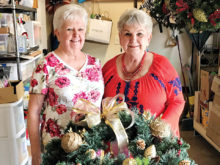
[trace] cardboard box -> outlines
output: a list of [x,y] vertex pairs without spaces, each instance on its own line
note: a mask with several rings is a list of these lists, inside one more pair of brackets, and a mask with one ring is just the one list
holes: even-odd
[[10,32],[10,31],[9,27],[0,27],[0,34],[6,34]]
[[10,87],[0,88],[0,104],[6,103],[10,103],[18,101],[22,96],[23,98],[24,92],[24,90],[23,83],[24,82],[16,80],[18,81],[10,81],[11,85]]
[[216,76],[215,76],[212,83],[211,90],[216,94],[214,95],[219,95],[220,97],[220,77]]
[[200,93],[201,91],[200,96],[200,100],[203,102],[207,101],[208,99],[209,101],[210,93],[210,80],[209,76],[210,76],[208,71],[202,70],[201,71],[201,84]]
[[33,8],[38,8],[38,0],[34,0],[33,3]]
[[[220,111],[216,111],[212,109],[211,108],[210,115],[208,126],[206,130],[206,134],[214,143],[220,147]],[[214,107],[214,106],[215,105],[211,106]]]
[[220,112],[220,95],[215,94],[214,97],[213,102],[215,105],[219,110]]

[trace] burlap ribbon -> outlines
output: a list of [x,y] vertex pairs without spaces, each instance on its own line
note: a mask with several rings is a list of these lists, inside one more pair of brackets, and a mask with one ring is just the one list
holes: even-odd
[[[132,120],[130,124],[126,129],[131,128],[134,123],[134,113],[128,109],[127,105],[124,101],[124,95],[120,94],[119,94],[112,98],[109,97],[102,100],[102,112],[101,117],[104,118],[106,124],[110,126],[113,130],[116,136],[117,141],[120,152],[124,152],[127,147],[128,143],[128,138],[124,127],[122,124],[118,114],[120,111],[124,111],[128,112],[131,116]],[[87,123],[90,128],[100,123],[101,119],[100,118],[99,108],[98,108],[94,105],[86,100],[82,99],[78,99],[73,109],[76,113],[86,114],[86,119],[82,121],[81,121],[77,124],[85,124],[86,121]],[[122,102],[118,103],[118,98],[122,98]]]

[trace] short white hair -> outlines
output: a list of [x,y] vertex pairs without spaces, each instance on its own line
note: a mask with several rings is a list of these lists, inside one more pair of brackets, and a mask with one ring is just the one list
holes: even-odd
[[83,20],[83,21],[85,24],[85,28],[87,27],[88,19],[88,14],[85,8],[82,7],[78,5],[74,4],[68,4],[63,6],[62,6],[58,8],[55,12],[53,20],[53,26],[54,30],[60,30],[60,29],[66,20]]
[[151,17],[145,12],[141,10],[139,10],[135,8],[127,10],[120,16],[117,26],[118,30],[120,33],[122,29],[123,29],[124,25],[128,25],[137,24],[144,26],[146,28],[147,32],[152,33],[152,29],[153,23]]

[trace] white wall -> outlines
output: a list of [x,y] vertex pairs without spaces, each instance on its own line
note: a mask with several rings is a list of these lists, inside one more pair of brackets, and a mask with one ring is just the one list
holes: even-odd
[[[111,36],[111,40],[109,45],[86,42],[84,47],[83,50],[88,53],[89,53],[94,56],[100,58],[103,64],[110,59],[116,55],[120,53],[120,46],[118,42],[117,41],[118,34],[117,27],[117,22],[120,16],[125,10],[129,8],[133,8],[133,2],[113,2],[115,3],[109,2],[99,2],[101,3],[96,3],[94,7],[94,13],[105,13],[109,13],[109,17],[112,19],[113,23],[112,31]],[[180,61],[177,46],[173,47],[166,47],[165,45],[167,40],[170,36],[170,32],[168,28],[163,27],[163,33],[160,33],[159,30],[158,24],[156,24],[153,29],[153,33],[151,42],[149,46],[149,50],[165,56],[168,58],[173,65],[177,71],[181,78],[182,83],[183,82]],[[184,33],[179,35],[179,41],[182,60],[183,65],[188,64],[190,64],[191,60],[191,46],[192,44],[190,38],[186,35],[188,34]]]
[[[81,4],[88,10],[89,14],[93,13],[102,14],[111,18],[113,22],[110,44],[106,45],[107,44],[102,44],[91,42],[86,42],[84,46],[83,51],[92,55],[98,58],[102,61],[102,65],[107,61],[112,58],[116,55],[120,53],[120,46],[118,40],[117,22],[120,16],[125,10],[129,8],[133,8],[134,4],[133,1],[123,2],[94,2],[88,1]],[[153,34],[151,44],[150,42],[149,50],[165,56],[169,59],[177,71],[181,78],[182,83],[183,82],[181,69],[179,56],[177,46],[173,47],[166,47],[165,44],[167,40],[170,36],[170,32],[167,28],[163,27],[163,33],[160,33],[159,30],[158,25],[154,25]],[[43,27],[47,25],[47,29],[43,33],[44,40],[42,44],[45,48],[47,43],[49,43],[49,37],[51,29],[52,17],[47,14],[47,16],[44,15],[45,11],[45,0],[38,0],[39,5],[38,12],[40,18],[42,22]],[[179,39],[181,55],[183,65],[190,64],[191,60],[191,46],[192,42],[185,32],[179,35]],[[51,46],[48,44],[48,49]]]
[[46,17],[45,2],[45,0],[38,0],[37,18],[37,22],[38,20],[41,24],[42,28],[42,39],[40,47],[41,51],[42,49],[46,49],[48,48],[47,44],[48,46],[47,41],[47,32]]

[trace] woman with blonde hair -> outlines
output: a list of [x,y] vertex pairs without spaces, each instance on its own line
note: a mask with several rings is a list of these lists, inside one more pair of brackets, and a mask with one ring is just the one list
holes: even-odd
[[[58,48],[54,51],[49,53],[42,59],[41,59],[33,73],[31,81],[30,98],[28,112],[28,129],[31,145],[32,165],[39,165],[41,162],[41,143],[43,144],[43,148],[54,138],[61,138],[63,135],[67,125],[71,121],[76,122],[80,120],[81,116],[73,112],[72,109],[77,100],[81,98],[85,99],[99,107],[101,106],[101,101],[104,90],[104,84],[101,69],[101,65],[99,60],[81,51],[85,41],[85,37],[88,15],[86,11],[83,7],[73,4],[69,4],[58,8],[55,13],[53,23],[54,30],[59,42]],[[42,112],[42,122],[39,120]],[[38,129],[41,124],[41,130]]]

